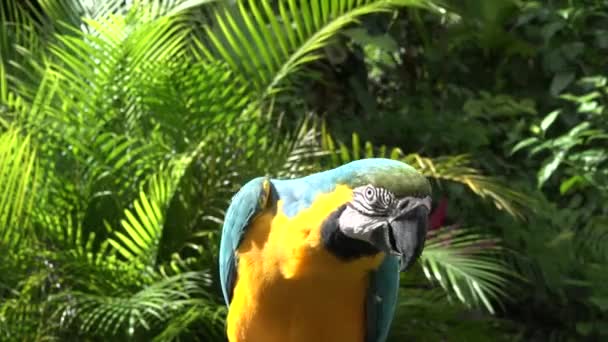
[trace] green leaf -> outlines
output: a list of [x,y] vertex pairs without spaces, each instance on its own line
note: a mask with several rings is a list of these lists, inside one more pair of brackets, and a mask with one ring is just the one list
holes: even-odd
[[549,44],[549,42],[554,35],[566,26],[566,22],[564,21],[553,21],[543,26],[541,32],[543,38],[545,42],[545,44]]
[[561,113],[561,110],[555,110],[547,115],[541,122],[540,127],[543,132],[546,132],[547,130]]
[[550,93],[556,97],[574,81],[575,77],[575,72],[558,72],[553,78],[550,87]]
[[389,52],[393,53],[398,51],[399,47],[398,43],[388,34],[376,35],[370,35],[365,28],[354,28],[345,30],[344,34],[348,36],[356,42],[362,45],[369,45],[374,46],[383,50]]
[[551,158],[545,161],[545,162],[541,168],[538,172],[537,179],[539,189],[551,176],[557,169],[563,160],[565,156],[565,151],[560,151]]
[[537,137],[530,137],[521,141],[514,146],[510,152],[511,155],[515,154],[516,152],[520,150],[536,143],[540,141]]
[[591,302],[604,312],[608,312],[608,297],[593,296],[589,298],[590,303]]
[[578,184],[583,183],[585,182],[584,178],[578,175],[576,175],[571,177],[565,181],[561,183],[560,188],[560,194],[564,195],[565,194],[571,189],[577,185]]

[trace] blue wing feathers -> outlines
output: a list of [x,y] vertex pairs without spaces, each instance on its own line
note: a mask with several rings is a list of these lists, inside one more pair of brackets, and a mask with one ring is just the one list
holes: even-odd
[[263,210],[269,191],[268,183],[269,179],[265,177],[260,177],[252,180],[243,186],[233,197],[225,216],[221,240],[220,244],[219,259],[220,281],[225,302],[229,307],[236,278],[236,262],[235,253],[249,225],[254,217]]
[[379,268],[370,277],[370,282],[366,300],[367,334],[366,342],[384,342],[387,338],[396,306],[399,286],[399,259],[393,256],[387,255]]

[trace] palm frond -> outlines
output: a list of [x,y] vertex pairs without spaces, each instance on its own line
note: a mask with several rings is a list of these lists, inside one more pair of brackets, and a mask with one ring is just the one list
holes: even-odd
[[55,251],[46,255],[48,261],[59,280],[63,292],[77,291],[94,295],[119,295],[127,289],[131,290],[149,282],[152,272],[142,272],[140,264],[121,258],[116,251],[112,249],[106,239],[99,248],[90,243],[82,247]]
[[4,23],[0,29],[0,60],[8,65],[16,60],[19,55],[19,50],[32,52],[40,48],[40,25],[32,15],[28,8],[24,8],[24,4],[13,0],[7,0],[0,3],[0,22]]
[[115,232],[115,237],[110,239],[109,243],[125,258],[134,262],[140,262],[145,266],[152,267],[156,266],[158,251],[161,240],[168,207],[176,192],[183,176],[192,161],[192,156],[188,155],[180,159],[175,160],[170,166],[164,168],[149,179],[147,191],[141,190],[138,198],[133,203],[133,209],[124,210],[125,218],[120,222],[124,230]]
[[499,253],[502,249],[499,245],[497,239],[468,229],[442,229],[430,233],[420,260],[426,277],[431,280],[440,284],[442,288],[468,306],[480,305],[486,308],[489,312],[494,313],[496,304],[501,305],[501,298],[507,298],[507,287],[510,283],[509,277],[515,276],[509,269],[507,264],[500,257]]
[[17,129],[11,129],[0,134],[0,179],[0,245],[16,247],[23,240],[28,238],[31,233],[29,225],[30,215],[36,199],[36,191],[38,171],[35,152],[30,145],[30,137],[22,137]]
[[192,341],[212,341],[224,339],[224,318],[226,314],[225,306],[215,307],[207,305],[198,305],[192,307],[181,314],[171,319],[162,332],[154,337],[153,342],[173,341],[177,340]]
[[494,203],[499,210],[504,210],[514,217],[524,218],[525,214],[536,207],[533,198],[522,193],[494,178],[484,175],[478,170],[470,166],[471,164],[470,157],[466,155],[444,156],[431,159],[417,154],[410,154],[405,156],[404,160],[414,166],[422,173],[428,177],[440,180],[445,180],[460,183],[468,187],[469,189],[482,198],[489,197]]
[[[63,212],[76,210],[82,216],[74,221],[86,220],[96,214],[90,207],[105,205],[101,210],[117,211],[122,209],[137,190],[136,185],[153,173],[170,148],[150,136],[142,124],[145,115],[154,111],[148,107],[150,94],[146,94],[142,84],[153,83],[159,70],[164,70],[167,64],[179,56],[187,29],[181,24],[179,18],[162,18],[146,23],[128,22],[126,18],[114,16],[97,21],[87,20],[92,30],[87,33],[72,27],[71,34],[58,34],[56,40],[49,48],[53,57],[44,75],[43,82],[37,90],[35,104],[27,114],[29,123],[28,128],[34,132],[46,158],[51,163],[44,168],[49,170],[49,191],[56,192],[49,195],[52,206],[66,208]],[[103,230],[103,225],[96,221],[91,230]],[[61,201],[74,203],[79,208],[67,208]],[[114,226],[117,215],[109,215],[105,215]],[[87,199],[84,203],[74,198]]]
[[35,249],[36,244],[33,238],[22,242],[17,248],[7,249],[12,247],[0,244],[0,255],[2,255],[0,266],[1,277],[0,278],[0,340],[55,341],[57,337],[56,332],[57,325],[52,321],[47,323],[46,319],[52,311],[46,299],[47,295],[55,290],[56,280],[52,278],[51,273],[46,266],[46,261],[44,257],[45,252]]
[[206,30],[210,43],[200,46],[208,60],[224,60],[235,70],[237,70],[254,84],[262,98],[275,92],[285,86],[284,81],[305,65],[322,57],[321,51],[342,29],[356,22],[361,17],[374,13],[386,12],[398,6],[425,6],[426,2],[422,0],[365,0],[361,1],[347,0],[326,1],[322,0],[279,0],[276,10],[268,1],[238,1],[238,9],[228,6],[218,9],[215,13],[216,22]]
[[509,325],[495,316],[483,315],[463,305],[459,302],[451,301],[442,288],[434,287],[429,289],[401,289],[399,299],[389,337],[387,341],[392,342],[411,340],[418,341],[438,341],[442,340],[469,341],[483,341],[490,335],[495,340],[506,342],[511,339],[498,337],[503,330],[507,336]]
[[148,77],[149,80],[141,83],[142,95],[142,103],[145,108],[151,108],[149,115],[141,120],[143,125],[153,128],[154,132],[162,133],[164,143],[176,149],[178,153],[185,152],[193,148],[195,144],[207,139],[208,134],[218,130],[223,131],[232,129],[238,115],[252,99],[252,92],[247,82],[229,69],[225,63],[221,62],[208,63],[194,60],[190,58],[184,58],[167,63],[163,63],[164,67],[154,70],[154,77]]
[[71,291],[56,296],[52,299],[59,305],[56,315],[60,316],[66,325],[77,324],[79,331],[86,333],[90,332],[96,334],[115,335],[122,331],[131,336],[139,327],[150,331],[156,324],[166,321],[176,313],[197,305],[210,305],[205,290],[200,286],[207,281],[207,276],[200,272],[187,272],[163,279],[159,279],[148,286],[133,294],[126,293],[121,296],[113,296],[95,295],[83,292]]
[[43,322],[45,308],[35,303],[29,302],[20,298],[4,300],[0,304],[0,339],[4,341],[33,341],[42,342],[59,340],[53,331],[54,327],[53,322]]
[[[162,232],[162,226],[164,222],[164,218],[162,212],[166,203],[162,202],[157,198],[149,198],[145,192],[141,192],[139,199],[134,202],[135,214],[130,210],[125,210],[125,218],[121,222],[124,232],[115,232],[116,237],[109,242],[121,255],[129,260],[136,260],[141,262],[145,265],[154,265]],[[165,190],[162,185],[158,188],[162,192]],[[161,197],[165,194],[161,193]]]
[[40,25],[22,3],[12,0],[0,2],[0,39],[0,125],[8,126],[7,120],[14,121],[17,114],[25,109],[27,101],[23,99],[23,92],[27,92],[29,88],[35,87],[40,77],[34,72],[37,66],[37,58],[41,55],[44,45],[41,35],[42,30]]
[[574,237],[576,244],[578,254],[592,260],[601,263],[608,261],[608,217],[604,216],[599,216],[597,217],[591,217],[585,226],[576,232],[572,231],[569,232],[570,237]]
[[359,135],[353,132],[351,145],[348,145],[340,141],[336,142],[328,130],[325,124],[323,123],[321,135],[321,146],[329,155],[329,162],[331,167],[337,167],[345,163],[364,158],[379,158],[400,159],[404,155],[401,149],[395,147],[389,148],[383,145],[378,147],[374,146],[371,142],[367,141],[362,145]]
[[60,30],[69,27],[82,28],[85,19],[97,19],[101,17],[106,17],[110,14],[118,12],[123,6],[124,1],[113,0],[103,1],[63,0],[40,0],[39,4],[45,16],[53,28]]
[[87,20],[96,20],[105,19],[114,15],[123,16],[128,15],[136,11],[142,20],[149,21],[162,17],[178,15],[192,8],[211,3],[219,0],[136,0],[130,1],[114,0],[41,0],[39,2],[45,15],[52,26],[60,32],[64,33],[63,29],[67,27],[76,27],[88,32],[89,28]]
[[143,111],[138,109],[141,105],[138,85],[143,81],[151,81],[150,76],[154,74],[154,67],[162,67],[164,63],[180,56],[188,29],[179,19],[163,17],[151,22],[133,25],[124,17],[112,17],[98,21],[88,20],[89,25],[95,30],[90,33],[74,31],[72,35],[58,35],[57,43],[52,45],[50,49],[57,61],[50,68],[62,77],[60,86],[65,92],[58,93],[65,108],[56,112],[58,116],[72,115],[72,120],[79,118],[79,120],[95,116],[107,124],[120,117],[126,124],[135,122],[134,114]]
[[9,54],[14,53],[16,47],[22,43],[22,40],[29,41],[28,37],[35,39],[37,35],[27,36],[24,34],[29,31],[30,19],[27,14],[17,2],[13,1],[5,1],[0,4],[0,19],[3,25],[0,29],[0,56],[2,61],[6,63],[11,59]]
[[323,151],[318,141],[319,135],[318,125],[315,121],[312,115],[306,117],[295,127],[294,132],[287,132],[282,139],[278,139],[269,150],[274,151],[273,158],[266,162],[270,162],[268,169],[270,171],[275,170],[271,176],[282,178],[292,178],[299,177],[320,171],[319,159],[328,153]]
[[201,6],[205,7],[207,5],[213,4],[213,3],[222,1],[224,0],[174,0],[173,4],[167,8],[166,15],[173,15],[191,10],[196,8],[200,8]]

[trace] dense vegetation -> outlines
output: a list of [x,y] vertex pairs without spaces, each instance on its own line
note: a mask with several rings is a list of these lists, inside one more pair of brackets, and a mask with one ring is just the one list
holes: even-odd
[[390,341],[429,340],[600,340],[608,338],[608,206],[608,70],[608,1],[452,0],[250,0],[246,1],[168,0],[163,1],[3,0],[0,13],[0,341],[60,340],[223,341],[225,312],[216,277],[218,234],[231,195],[247,180],[260,175],[294,177],[373,155],[405,160],[433,180],[435,207],[425,252],[414,270],[402,275],[402,290]]

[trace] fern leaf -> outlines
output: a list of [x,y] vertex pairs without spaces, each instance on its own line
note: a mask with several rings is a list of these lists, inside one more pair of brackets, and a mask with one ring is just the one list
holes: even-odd
[[428,279],[436,282],[449,293],[455,295],[458,300],[469,306],[480,305],[484,307],[491,313],[495,313],[495,305],[501,305],[501,299],[507,297],[507,288],[514,276],[505,262],[497,254],[501,249],[496,239],[467,229],[443,229],[432,234],[427,240],[421,259],[421,263],[425,274]]
[[253,83],[263,98],[276,92],[289,77],[296,73],[305,65],[322,57],[321,49],[343,29],[365,15],[390,11],[398,6],[426,6],[426,0],[415,1],[367,0],[354,2],[347,0],[330,1],[330,7],[325,0],[283,0],[278,2],[278,13],[265,1],[261,1],[261,10],[257,0],[239,0],[237,12],[228,7],[217,10],[215,14],[216,21],[214,26],[208,27],[207,32],[210,39],[209,44],[203,47],[205,56],[211,60],[223,59]]
[[13,128],[0,134],[0,176],[0,245],[7,246],[16,246],[30,234],[28,222],[36,199],[36,193],[38,169],[36,161],[36,153],[30,146],[30,138],[21,136],[18,130]]

